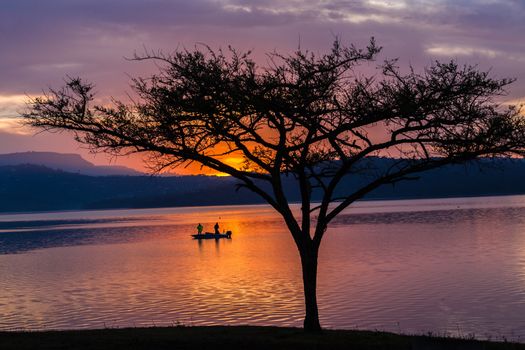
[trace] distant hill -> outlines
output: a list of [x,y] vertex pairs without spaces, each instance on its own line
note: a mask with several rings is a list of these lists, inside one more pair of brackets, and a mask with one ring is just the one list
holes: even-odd
[[43,166],[26,164],[0,167],[0,212],[46,211],[53,210],[103,209],[116,208],[137,208],[200,205],[217,205],[222,204],[226,201],[230,203],[253,203],[257,202],[255,195],[248,193],[234,192],[232,179],[202,176],[169,177],[139,176],[90,176],[51,169]]
[[51,152],[21,152],[23,153],[0,154],[0,166],[27,165],[36,165],[48,167],[48,168],[58,170],[86,175],[98,176],[119,175],[141,175],[142,173],[132,169],[122,166],[97,166],[87,161],[77,154],[66,154]]
[[[193,176],[171,176],[161,177],[144,175],[140,176],[91,176],[54,169],[39,165],[24,164],[18,165],[0,166],[0,212],[13,212],[90,209],[133,208],[241,204],[254,204],[263,202],[258,196],[246,189],[235,190],[236,179],[229,177]],[[386,185],[369,194],[365,199],[398,199],[520,194],[525,194],[525,160],[483,160],[477,163],[465,165],[453,165],[421,174],[420,180],[400,182],[394,186]],[[347,176],[335,196],[341,196],[361,186],[369,180],[366,176],[358,174]],[[295,180],[292,176],[282,176],[287,198],[291,201],[300,201]],[[390,166],[394,160],[387,158],[371,158],[371,165],[378,168]],[[314,191],[313,198],[318,200],[320,194]],[[76,157],[72,157],[79,165],[83,164]]]

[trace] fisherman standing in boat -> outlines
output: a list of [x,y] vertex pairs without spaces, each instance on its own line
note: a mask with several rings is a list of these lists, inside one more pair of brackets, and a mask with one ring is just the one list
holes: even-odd
[[203,230],[203,226],[199,223],[197,226],[197,230],[199,235],[201,235]]
[[215,234],[220,234],[218,221],[214,226]]

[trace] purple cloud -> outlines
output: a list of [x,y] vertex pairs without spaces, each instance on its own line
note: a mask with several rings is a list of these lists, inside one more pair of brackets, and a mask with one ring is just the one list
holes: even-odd
[[[493,74],[499,77],[516,77],[519,81],[513,85],[509,99],[525,98],[525,41],[521,38],[525,28],[525,2],[518,0],[296,0],[283,1],[273,0],[124,0],[107,1],[96,0],[19,0],[3,2],[0,12],[0,95],[4,101],[15,101],[11,96],[37,94],[49,86],[60,86],[65,75],[81,76],[95,83],[101,95],[122,96],[131,75],[147,74],[153,68],[149,65],[126,61],[135,51],[141,52],[144,47],[169,51],[181,46],[191,47],[199,41],[215,47],[230,45],[245,50],[254,49],[254,58],[264,65],[266,52],[276,49],[280,51],[294,50],[300,42],[303,47],[318,51],[328,50],[334,35],[340,35],[345,42],[364,45],[371,36],[375,36],[380,45],[384,46],[383,58],[399,57],[401,64],[411,64],[417,68],[429,65],[433,59],[447,60],[453,58],[466,63],[478,63],[482,69],[491,69]],[[15,110],[19,107],[3,105],[4,111]]]

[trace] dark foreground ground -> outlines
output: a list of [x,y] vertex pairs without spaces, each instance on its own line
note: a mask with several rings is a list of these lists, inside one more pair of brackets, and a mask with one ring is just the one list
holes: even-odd
[[422,336],[409,336],[378,332],[339,330],[327,330],[320,334],[305,334],[301,329],[270,327],[226,326],[228,327],[194,327],[146,328],[112,329],[77,331],[15,332],[0,332],[0,350],[49,349],[210,349],[245,349],[249,350],[264,349],[430,349],[525,349],[525,344],[502,342],[493,342]]

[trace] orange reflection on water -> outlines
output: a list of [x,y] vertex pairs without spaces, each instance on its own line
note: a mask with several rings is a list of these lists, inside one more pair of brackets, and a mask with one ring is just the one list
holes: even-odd
[[[197,306],[196,311],[207,318],[206,325],[226,322],[238,323],[252,318],[255,313],[264,314],[267,319],[290,319],[291,305],[301,310],[302,301],[301,294],[296,292],[302,287],[298,262],[298,255],[289,234],[279,226],[262,225],[255,227],[244,210],[215,213],[223,230],[233,231],[232,239],[208,240],[191,242],[198,250],[198,261],[191,271],[191,277],[187,281],[187,286]],[[187,272],[183,272],[174,265],[167,278],[172,286],[176,289]],[[213,227],[214,221],[203,222],[204,227]],[[279,240],[282,244],[275,245],[276,236],[280,236]],[[180,243],[174,241],[173,246]],[[299,313],[296,318],[301,318]],[[261,215],[257,214],[259,220]]]
[[[295,246],[281,219],[267,206],[176,208],[118,211],[44,214],[56,218],[92,217],[93,222],[75,226],[67,224],[38,231],[4,232],[0,235],[0,329],[90,328],[184,324],[252,324],[300,326],[304,310],[299,259]],[[455,333],[459,324],[464,334],[471,332],[525,336],[525,328],[521,326],[525,309],[525,283],[523,246],[525,230],[525,196],[492,198],[373,202],[363,202],[339,216],[327,233],[320,252],[319,279],[319,302],[321,321],[326,327],[381,329],[414,333],[429,331]],[[232,239],[197,241],[190,237],[200,221],[209,232],[218,220],[222,229],[234,231]],[[25,225],[30,220],[39,221],[44,213],[3,216]]]

